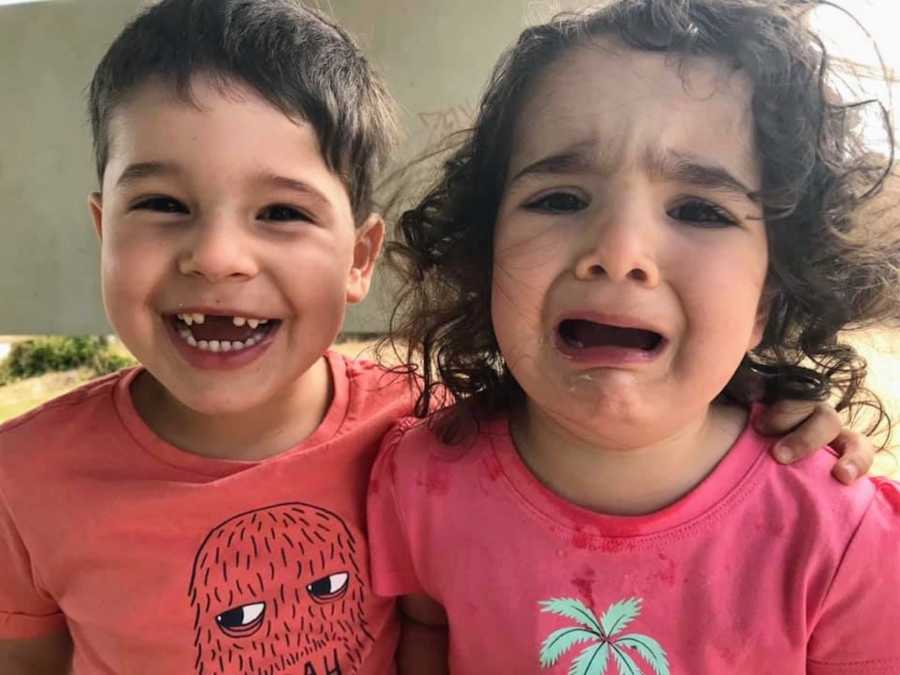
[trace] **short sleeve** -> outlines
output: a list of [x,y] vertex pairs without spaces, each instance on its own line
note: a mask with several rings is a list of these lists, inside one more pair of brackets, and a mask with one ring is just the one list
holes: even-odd
[[850,543],[826,597],[824,608],[814,626],[809,646],[807,669],[808,675],[897,675],[900,671],[900,640],[897,635],[900,624],[900,486],[890,481],[875,479],[876,492]]
[[35,578],[30,557],[9,512],[6,502],[0,493],[0,579],[0,639],[25,639],[39,637],[65,629],[65,619],[60,609],[50,596],[39,588]]
[[368,529],[373,588],[377,596],[392,597],[423,592],[415,570],[397,488],[397,454],[404,435],[405,425],[401,422],[385,436],[371,475],[368,497]]

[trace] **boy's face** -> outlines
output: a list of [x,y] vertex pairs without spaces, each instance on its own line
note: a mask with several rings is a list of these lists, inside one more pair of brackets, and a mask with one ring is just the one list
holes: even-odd
[[761,184],[754,148],[749,82],[709,58],[680,64],[667,55],[635,51],[601,40],[573,51],[545,71],[519,117],[507,184],[496,224],[492,316],[496,336],[511,370],[545,420],[572,433],[624,447],[655,442],[705,416],[711,403],[731,378],[745,353],[759,342],[763,325],[761,302],[768,262],[766,229],[759,206],[747,195]]
[[339,332],[347,302],[359,302],[366,294],[383,233],[383,222],[374,216],[356,229],[347,190],[322,159],[315,131],[308,123],[292,121],[253,92],[233,84],[223,91],[200,76],[192,84],[196,106],[178,99],[170,87],[149,82],[116,109],[109,128],[111,149],[100,195],[90,197],[91,212],[102,241],[101,264],[104,302],[111,323],[127,347],[178,402],[206,415],[247,411],[293,393]]

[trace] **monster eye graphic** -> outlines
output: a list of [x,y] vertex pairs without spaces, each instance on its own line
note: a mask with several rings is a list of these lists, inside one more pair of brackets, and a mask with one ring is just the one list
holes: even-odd
[[262,625],[265,613],[265,603],[259,602],[233,608],[216,616],[216,621],[221,630],[230,637],[237,638],[250,636],[258,630]]
[[349,579],[349,574],[345,572],[341,572],[321,578],[307,585],[306,588],[313,600],[319,603],[325,603],[333,601],[343,596],[347,591]]
[[194,617],[195,675],[346,674],[358,674],[373,641],[366,615],[369,603],[369,587],[360,574],[366,550],[360,550],[359,537],[338,515],[317,506],[296,501],[243,512],[217,525],[206,535],[196,554],[187,591]]

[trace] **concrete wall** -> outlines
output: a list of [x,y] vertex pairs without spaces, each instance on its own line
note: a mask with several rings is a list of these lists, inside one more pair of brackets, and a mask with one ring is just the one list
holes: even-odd
[[[100,303],[96,243],[86,209],[86,193],[96,188],[83,96],[94,66],[124,23],[142,4],[140,0],[62,0],[0,8],[0,283],[0,334],[62,333],[66,335],[109,331]],[[407,137],[397,161],[416,155],[430,143],[465,123],[496,58],[524,25],[570,3],[516,0],[332,0],[323,7],[353,31],[384,74],[401,105]],[[376,298],[351,311],[346,327],[347,332],[376,332],[384,328],[384,301]]]

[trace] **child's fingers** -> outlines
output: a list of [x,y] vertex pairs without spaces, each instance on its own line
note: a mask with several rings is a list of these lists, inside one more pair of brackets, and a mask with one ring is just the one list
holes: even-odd
[[806,456],[837,439],[841,433],[841,421],[837,413],[831,406],[821,403],[793,401],[783,401],[770,407],[755,421],[755,427],[760,433],[773,435],[787,434],[773,446],[773,453],[778,460],[784,463],[789,463]]
[[838,437],[829,444],[842,455],[832,470],[834,477],[848,485],[867,473],[873,464],[876,451],[870,439],[861,433],[849,430],[842,430]]

